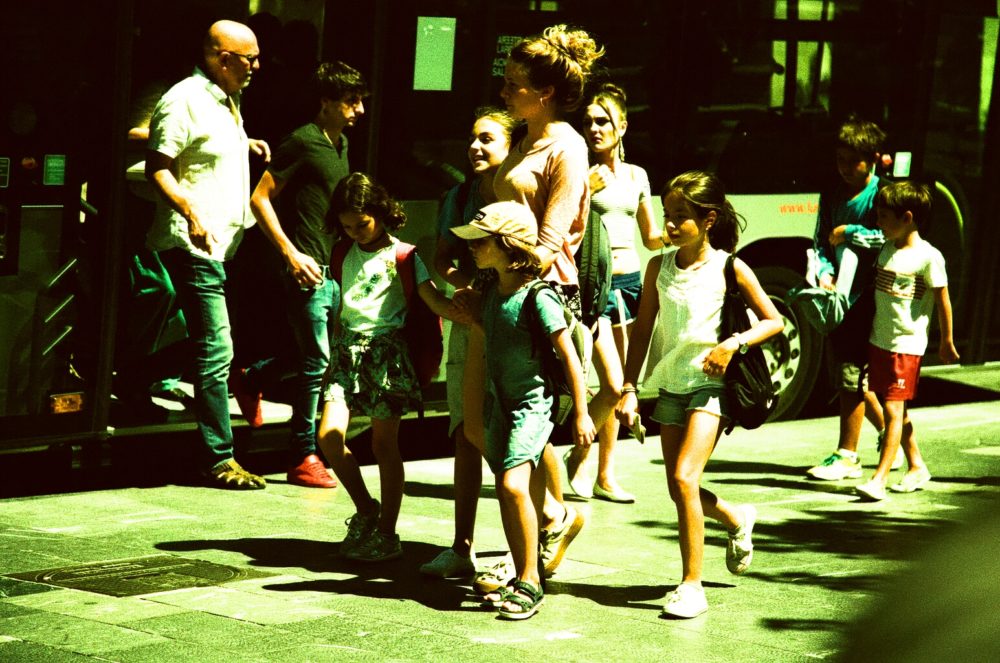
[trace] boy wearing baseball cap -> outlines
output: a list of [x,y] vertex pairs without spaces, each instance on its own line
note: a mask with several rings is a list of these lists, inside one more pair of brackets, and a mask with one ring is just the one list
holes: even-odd
[[529,286],[537,280],[542,266],[534,250],[537,240],[537,223],[530,209],[518,203],[507,201],[486,205],[469,224],[451,229],[457,236],[468,241],[473,258],[480,269],[496,269],[499,278],[483,294],[482,313],[473,333],[484,333],[487,383],[484,413],[486,440],[484,457],[494,473],[505,532],[517,572],[511,584],[485,596],[485,601],[499,608],[501,618],[521,620],[535,615],[544,597],[538,563],[538,540],[539,516],[533,504],[541,504],[545,489],[544,477],[537,469],[553,427],[551,416],[554,398],[546,388],[541,357],[532,352],[532,338],[523,308],[530,301],[537,309],[537,316],[563,366],[572,394],[574,443],[589,446],[596,432],[586,408],[586,389],[583,370],[569,334],[561,300],[552,288],[541,288],[535,297],[528,300]]

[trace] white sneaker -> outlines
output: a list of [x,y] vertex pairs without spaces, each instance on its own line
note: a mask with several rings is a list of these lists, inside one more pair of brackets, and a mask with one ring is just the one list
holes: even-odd
[[[899,469],[904,465],[905,457],[901,444],[897,449],[895,456],[891,465],[891,470],[895,470]],[[884,442],[885,430],[878,434],[877,447],[877,452],[881,458],[881,450]]]
[[910,493],[924,488],[931,479],[931,475],[926,468],[906,473],[900,481],[894,484],[889,486],[889,490],[899,493]]
[[432,560],[420,566],[419,571],[426,575],[444,578],[462,578],[474,576],[476,560],[474,553],[470,553],[470,557],[464,557],[458,554],[453,549],[449,548],[441,552]]
[[695,617],[707,611],[708,607],[704,590],[701,586],[687,583],[682,583],[672,592],[667,595],[662,611],[665,615],[686,619]]
[[880,501],[886,499],[887,495],[885,487],[874,480],[870,480],[869,482],[855,486],[855,491],[863,501]]
[[726,564],[729,571],[734,574],[740,575],[746,572],[752,562],[753,554],[752,532],[758,513],[753,505],[744,505],[739,508],[743,515],[743,523],[734,531],[729,533],[727,548]]
[[834,452],[819,464],[807,470],[806,474],[815,479],[831,481],[838,481],[847,478],[853,479],[861,477],[863,473],[860,458],[856,456],[853,460]]

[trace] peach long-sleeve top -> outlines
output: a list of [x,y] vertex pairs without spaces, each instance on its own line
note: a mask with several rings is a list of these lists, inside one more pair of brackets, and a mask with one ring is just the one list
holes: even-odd
[[523,153],[518,145],[512,149],[494,177],[494,191],[499,201],[510,200],[527,205],[533,212],[538,222],[538,244],[552,250],[557,255],[550,270],[542,275],[543,279],[564,284],[579,285],[574,255],[581,244],[590,205],[588,149],[584,140],[569,123],[559,122],[549,128],[550,137]]

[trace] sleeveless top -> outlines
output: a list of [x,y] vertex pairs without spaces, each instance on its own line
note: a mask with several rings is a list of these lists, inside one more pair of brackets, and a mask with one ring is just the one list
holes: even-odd
[[729,253],[716,249],[706,262],[693,269],[678,269],[676,262],[677,248],[668,248],[664,254],[656,284],[659,301],[659,316],[655,332],[661,335],[664,353],[652,371],[649,382],[672,393],[689,393],[706,386],[722,385],[722,377],[710,377],[703,372],[702,365],[706,356],[719,342],[722,306],[726,287],[723,269]]
[[628,172],[621,172],[607,183],[601,190],[592,194],[591,205],[600,215],[608,231],[611,248],[636,250],[635,238],[637,223],[637,211],[641,203],[650,197],[650,186],[646,172],[640,167],[628,164],[622,164],[628,168]]

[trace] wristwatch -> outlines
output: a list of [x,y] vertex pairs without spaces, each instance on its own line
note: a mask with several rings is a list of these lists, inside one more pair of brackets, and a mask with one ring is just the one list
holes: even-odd
[[749,344],[744,341],[739,332],[733,334],[733,338],[735,338],[738,344],[738,353],[742,355],[742,354],[746,354],[749,348]]

